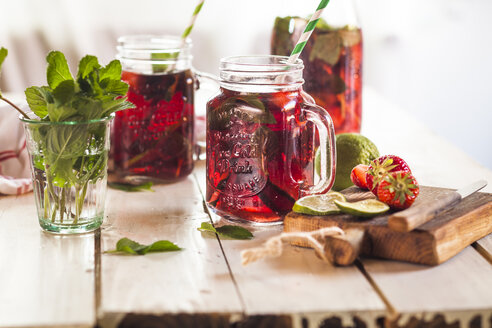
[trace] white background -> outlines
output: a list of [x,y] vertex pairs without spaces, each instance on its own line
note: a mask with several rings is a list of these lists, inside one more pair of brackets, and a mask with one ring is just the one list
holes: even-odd
[[[392,0],[357,0],[358,13],[364,36],[364,86],[373,88],[396,105],[404,109],[426,124],[436,133],[444,137],[462,149],[483,165],[492,170],[492,82],[492,0],[416,0],[412,1]],[[21,91],[32,84],[45,84],[44,69],[44,57],[49,49],[57,49],[65,52],[73,65],[86,53],[96,54],[105,63],[114,57],[115,38],[122,34],[133,34],[149,31],[165,34],[182,34],[196,3],[190,0],[87,0],[83,1],[69,0],[1,0],[0,44],[10,49],[9,59],[5,62],[1,85],[4,91]],[[216,73],[220,57],[243,54],[268,54],[271,29],[276,15],[307,15],[316,8],[319,0],[207,0],[197,20],[192,36],[194,44],[194,65],[201,70]],[[330,10],[330,6],[342,0],[332,0],[326,10]]]

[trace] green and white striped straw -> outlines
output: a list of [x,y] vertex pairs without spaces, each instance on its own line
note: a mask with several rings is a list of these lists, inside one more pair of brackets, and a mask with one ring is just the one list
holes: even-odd
[[205,0],[200,0],[195,9],[191,18],[190,22],[188,26],[185,30],[181,36],[183,42],[183,44],[185,40],[191,32],[193,28],[196,18],[201,9],[203,5]]
[[315,13],[311,17],[296,45],[291,54],[287,62],[290,64],[294,63],[299,57],[315,27],[318,22],[321,15],[324,9],[330,1],[328,0],[321,0],[321,1]]

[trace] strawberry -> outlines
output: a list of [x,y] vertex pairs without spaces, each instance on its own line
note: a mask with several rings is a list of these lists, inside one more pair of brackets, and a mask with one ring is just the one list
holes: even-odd
[[397,156],[393,155],[384,155],[371,162],[367,171],[366,179],[367,183],[367,188],[377,195],[377,188],[378,184],[384,177],[387,173],[392,172],[400,171],[407,172],[411,172],[411,171],[408,165],[404,160]]
[[360,164],[359,164],[352,169],[350,177],[352,182],[358,187],[364,189],[368,189],[366,178],[367,171],[369,167],[368,165]]
[[393,209],[405,209],[412,205],[419,193],[419,186],[415,178],[411,172],[398,171],[388,173],[378,185],[377,190],[377,196],[379,200],[389,205]]

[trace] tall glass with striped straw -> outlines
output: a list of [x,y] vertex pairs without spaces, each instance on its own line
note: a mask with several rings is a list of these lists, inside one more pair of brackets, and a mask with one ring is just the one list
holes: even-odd
[[317,8],[315,12],[311,17],[297,43],[291,53],[288,60],[289,63],[294,63],[298,59],[306,44],[317,24],[321,15],[328,4],[330,0],[321,0],[321,1]]
[[[310,20],[302,17],[290,16],[276,18],[272,34],[271,53],[275,55],[283,55],[287,56],[292,53],[292,59],[297,57],[303,60],[305,66],[304,73],[305,83],[303,87],[314,99],[316,103],[326,109],[330,114],[334,122],[336,133],[360,132],[362,108],[362,36],[361,29],[358,23],[355,7],[351,0],[331,0],[327,9],[319,15],[315,14]],[[316,28],[312,30],[315,20],[317,20]],[[311,32],[312,34],[306,42],[306,36]],[[302,49],[302,53],[298,53]]]

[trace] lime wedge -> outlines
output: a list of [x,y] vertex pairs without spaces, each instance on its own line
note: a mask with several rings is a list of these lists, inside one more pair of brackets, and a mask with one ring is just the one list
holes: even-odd
[[389,209],[388,205],[378,200],[374,199],[369,199],[356,202],[349,202],[337,200],[334,200],[334,204],[344,213],[350,214],[355,216],[364,217],[370,217],[387,212]]
[[334,204],[335,199],[336,200],[344,202],[347,200],[343,194],[336,192],[327,192],[329,193],[318,195],[312,195],[303,197],[296,201],[293,207],[293,211],[299,213],[313,215],[326,215],[340,213],[340,209]]

